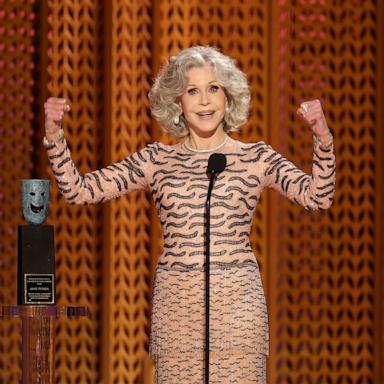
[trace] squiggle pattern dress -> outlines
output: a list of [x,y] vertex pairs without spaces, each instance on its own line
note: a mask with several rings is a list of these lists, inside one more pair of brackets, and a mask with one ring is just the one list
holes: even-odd
[[[61,192],[69,203],[84,204],[99,203],[145,187],[151,191],[163,229],[164,249],[158,261],[155,274],[149,350],[156,365],[156,382],[163,384],[200,384],[204,382],[205,279],[204,262],[204,211],[209,180],[206,173],[208,159],[211,153],[193,153],[182,143],[170,146],[155,142],[117,163],[81,176],[72,160],[64,138],[47,146],[50,163]],[[309,210],[327,209],[331,205],[335,188],[335,161],[333,143],[324,147],[314,138],[312,175],[308,175],[263,142],[247,144],[229,138],[226,144],[217,151],[226,155],[227,167],[216,179],[211,200],[211,269],[210,334],[210,383],[243,383],[266,384],[266,358],[269,353],[269,334],[267,308],[258,265],[249,241],[253,215],[263,187],[271,187]]]

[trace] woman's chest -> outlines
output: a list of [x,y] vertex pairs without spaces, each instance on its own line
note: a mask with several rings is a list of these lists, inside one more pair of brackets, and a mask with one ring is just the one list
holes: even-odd
[[[155,171],[152,178],[151,191],[160,219],[169,212],[190,212],[195,211],[204,212],[209,185],[210,177],[207,173],[207,159],[191,159],[173,158],[167,165]],[[216,211],[241,214],[245,213],[252,214],[255,208],[261,192],[263,183],[263,168],[255,164],[251,166],[238,157],[228,157],[226,167],[217,177],[214,182],[211,198],[211,214]]]

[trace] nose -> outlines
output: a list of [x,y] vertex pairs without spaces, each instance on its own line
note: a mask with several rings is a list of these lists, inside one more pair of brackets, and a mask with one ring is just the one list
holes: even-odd
[[200,104],[203,105],[208,105],[210,101],[209,98],[209,93],[204,90],[200,92]]

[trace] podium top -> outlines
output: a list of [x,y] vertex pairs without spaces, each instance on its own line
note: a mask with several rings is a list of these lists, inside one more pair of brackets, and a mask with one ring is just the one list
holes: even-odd
[[57,306],[51,305],[47,306],[41,305],[24,305],[2,306],[0,304],[0,317],[22,317],[20,318],[29,317],[65,317],[69,318],[89,316],[89,312],[87,307],[83,306]]

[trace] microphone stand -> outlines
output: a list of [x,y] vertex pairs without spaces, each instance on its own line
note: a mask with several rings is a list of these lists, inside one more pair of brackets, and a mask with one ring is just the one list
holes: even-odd
[[205,283],[206,281],[205,290],[205,294],[206,298],[205,302],[206,306],[206,311],[205,342],[206,349],[205,360],[205,384],[209,384],[209,330],[209,326],[210,290],[210,203],[213,186],[214,181],[217,175],[216,171],[212,171],[210,175],[210,179],[207,196],[206,205],[206,221],[205,242],[206,264]]

